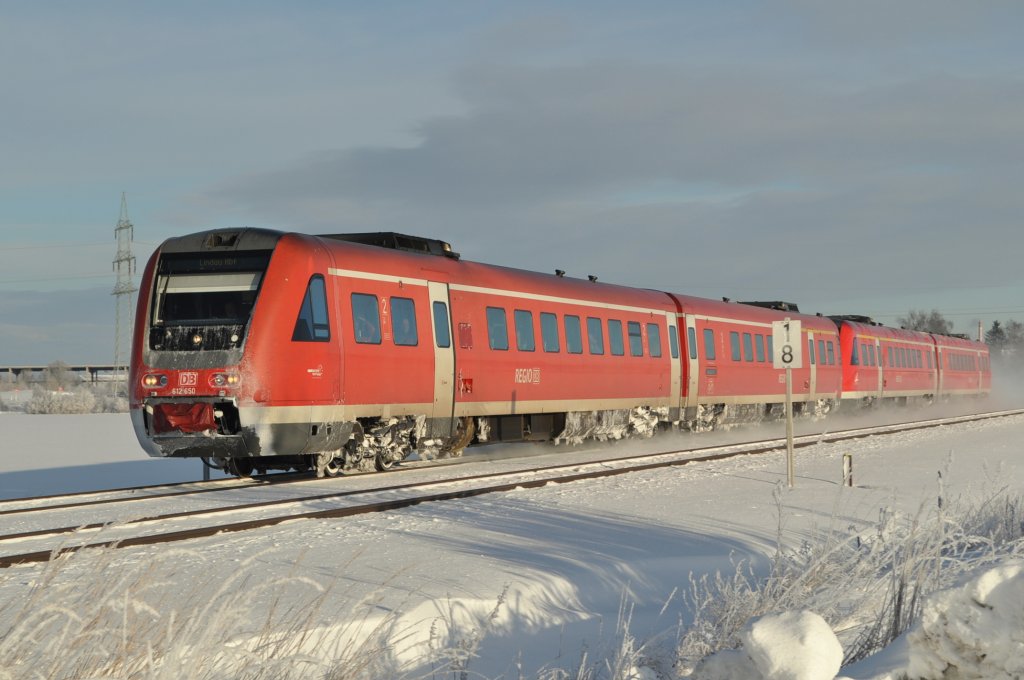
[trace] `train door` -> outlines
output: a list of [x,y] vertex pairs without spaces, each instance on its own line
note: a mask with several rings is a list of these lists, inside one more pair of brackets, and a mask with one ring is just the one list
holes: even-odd
[[684,353],[677,324],[679,320],[675,313],[669,312],[666,314],[671,346],[675,346],[676,352],[671,353],[670,384],[669,392],[670,396],[670,408],[675,409],[683,406],[681,384],[682,364]]
[[449,291],[448,284],[430,281],[428,285],[433,336],[434,356],[434,392],[432,416],[434,427],[433,436],[448,436],[454,432],[454,390],[455,360],[452,336]]
[[880,401],[883,395],[884,381],[884,363],[882,353],[882,348],[880,340],[874,339],[877,369],[877,382],[876,387],[877,397]]
[[[681,319],[685,322],[686,332],[686,351],[681,355],[687,366],[686,374],[687,380],[685,407],[690,408],[696,408],[698,404],[699,390],[698,384],[700,377],[700,372],[698,362],[698,354],[696,324],[696,319],[691,315],[684,315]],[[676,382],[675,387],[678,393],[680,383]],[[674,379],[678,380],[678,373],[674,373]]]
[[[807,401],[812,401],[816,399],[816,366],[823,361],[823,356],[816,356],[812,348],[810,355],[812,358],[808,364],[809,370],[809,377],[806,386],[808,388]],[[808,346],[813,348],[815,344],[815,336],[813,331],[807,331]],[[815,362],[814,358],[818,359]]]

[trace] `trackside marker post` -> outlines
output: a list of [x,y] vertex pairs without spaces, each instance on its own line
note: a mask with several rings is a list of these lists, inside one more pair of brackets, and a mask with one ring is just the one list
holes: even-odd
[[793,448],[792,380],[792,368],[802,368],[802,349],[801,322],[787,317],[782,321],[773,321],[773,368],[785,370],[786,397],[785,406],[787,449],[787,481],[789,489],[795,486],[795,466]]

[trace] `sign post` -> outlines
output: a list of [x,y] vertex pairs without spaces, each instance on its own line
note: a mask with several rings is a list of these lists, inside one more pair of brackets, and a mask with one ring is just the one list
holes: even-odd
[[799,320],[793,321],[788,317],[781,321],[773,321],[773,367],[777,369],[785,369],[786,396],[785,407],[787,448],[787,479],[789,488],[793,488],[795,484],[795,466],[793,448],[792,382],[792,368],[802,368],[802,347],[801,324]]

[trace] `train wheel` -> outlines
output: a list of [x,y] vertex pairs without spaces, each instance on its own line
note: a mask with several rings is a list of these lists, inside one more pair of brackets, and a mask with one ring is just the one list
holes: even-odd
[[323,470],[326,477],[334,478],[342,475],[344,471],[343,461],[340,457],[335,457],[326,463]]
[[250,477],[253,472],[253,463],[249,459],[241,458],[229,458],[224,468],[227,473],[240,477]]
[[378,453],[375,457],[374,463],[376,470],[383,472],[393,468],[395,461],[386,454]]

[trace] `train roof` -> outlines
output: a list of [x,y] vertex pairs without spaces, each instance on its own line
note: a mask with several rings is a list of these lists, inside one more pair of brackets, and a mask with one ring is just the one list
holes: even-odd
[[367,270],[395,276],[412,276],[440,281],[457,281],[462,284],[488,289],[521,291],[528,294],[594,301],[674,312],[676,306],[665,292],[597,281],[597,277],[579,278],[567,276],[563,272],[545,273],[459,259],[449,256],[439,256],[420,249],[381,247],[376,243],[331,236],[308,236],[294,233],[295,239],[317,238],[334,254],[336,266],[342,269]]
[[835,323],[827,317],[777,309],[769,306],[736,302],[724,297],[722,301],[672,293],[673,297],[679,301],[685,313],[714,318],[734,318],[765,323],[789,318],[800,321],[805,328],[820,331],[830,331],[834,333],[837,329]]

